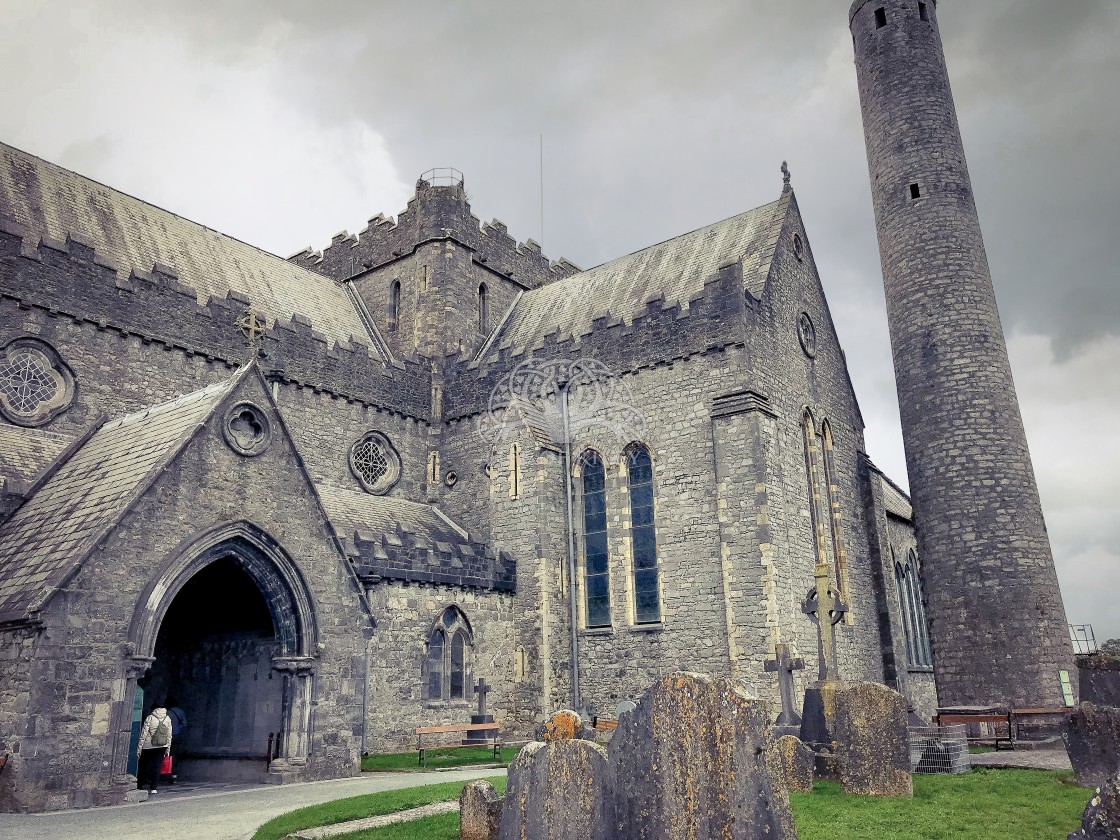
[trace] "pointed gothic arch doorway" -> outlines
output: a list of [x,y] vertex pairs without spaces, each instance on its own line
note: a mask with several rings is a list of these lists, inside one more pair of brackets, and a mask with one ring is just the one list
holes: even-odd
[[[311,724],[311,701],[317,636],[311,597],[298,570],[285,551],[264,532],[245,522],[209,533],[186,550],[151,583],[135,614],[130,635],[137,653],[126,667],[126,698],[143,690],[144,712],[173,698],[186,714],[188,726],[176,745],[178,777],[193,781],[265,781],[269,774],[297,769],[307,761]],[[117,771],[135,748],[130,738],[124,755],[116,755]]]

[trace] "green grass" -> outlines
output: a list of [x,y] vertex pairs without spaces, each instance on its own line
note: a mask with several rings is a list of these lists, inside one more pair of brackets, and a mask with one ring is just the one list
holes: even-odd
[[[914,799],[861,797],[841,794],[837,782],[817,782],[811,794],[791,794],[791,802],[800,840],[947,840],[1062,840],[1077,827],[1091,792],[1075,785],[1071,772],[981,769],[962,776],[914,776]],[[334,807],[332,823],[454,798],[464,783],[451,783],[357,797],[304,809],[280,817],[263,826],[252,840],[275,840],[285,833],[322,823],[313,813]],[[457,840],[459,815],[451,813],[340,836],[336,840]],[[501,794],[505,790],[505,777],[490,780]]]
[[[292,832],[307,828],[338,823],[373,816],[391,813],[436,802],[457,799],[465,782],[451,782],[350,797],[307,807],[283,814],[263,824],[253,836],[252,840],[279,840]],[[506,777],[497,777],[489,779],[500,793],[504,793]]]
[[426,749],[426,768],[419,765],[418,752],[414,750],[406,753],[373,754],[363,757],[361,766],[363,771],[417,771],[485,764],[508,766],[521,747],[507,747],[500,750],[500,757],[496,759],[493,754],[493,748],[479,747],[477,748],[460,748],[440,751],[438,748]]
[[1072,773],[981,768],[963,776],[914,776],[914,796],[913,800],[842,795],[836,782],[817,782],[812,793],[790,795],[800,840],[889,840],[1062,840],[1077,827],[1091,792],[1074,784]]

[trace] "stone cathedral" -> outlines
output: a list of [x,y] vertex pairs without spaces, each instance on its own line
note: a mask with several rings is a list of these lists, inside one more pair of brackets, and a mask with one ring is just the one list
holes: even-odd
[[[547,714],[565,706],[608,717],[662,674],[682,668],[730,677],[777,706],[779,656],[805,659],[793,676],[797,697],[817,678],[818,627],[803,608],[820,565],[846,611],[836,613],[834,668],[843,679],[880,681],[900,690],[926,719],[939,703],[934,665],[959,659],[959,625],[947,566],[937,572],[942,599],[923,597],[924,553],[940,550],[906,495],[865,454],[863,423],[788,173],[762,206],[587,270],[514,240],[503,223],[473,217],[460,172],[426,172],[397,218],[375,215],[365,229],[283,259],[5,144],[0,146],[0,757],[0,810],[41,810],[115,803],[135,784],[134,741],[140,717],[173,697],[191,721],[178,752],[181,778],[279,782],[355,775],[362,753],[410,748],[415,726],[466,722],[481,678],[491,686],[488,704],[508,737],[528,737]],[[933,4],[893,1],[853,6],[855,40],[892,37],[911,46],[919,25],[940,57]],[[1059,655],[1040,662],[1038,703],[1058,691]],[[1024,692],[995,677],[983,702],[1023,701]],[[1056,587],[1041,594],[1065,627]],[[918,188],[936,193],[940,182],[927,173]]]

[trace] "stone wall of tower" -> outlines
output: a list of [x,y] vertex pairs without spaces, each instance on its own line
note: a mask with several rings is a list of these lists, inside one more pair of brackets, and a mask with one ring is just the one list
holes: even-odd
[[939,35],[935,0],[856,0],[850,16],[906,453],[930,616],[940,702],[944,705],[999,703],[1030,706],[1062,704],[1058,669],[1073,669],[1066,622],[998,314]]

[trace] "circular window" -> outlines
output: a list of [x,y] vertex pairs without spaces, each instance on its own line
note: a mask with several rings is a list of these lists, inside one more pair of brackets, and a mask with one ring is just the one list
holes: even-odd
[[458,474],[454,471],[448,471],[445,476],[444,480],[447,487],[454,487],[458,480]]
[[793,251],[794,255],[799,261],[803,260],[803,243],[801,237],[796,232],[793,236]]
[[396,484],[400,477],[401,465],[399,455],[385,436],[378,432],[371,431],[354,443],[350,450],[349,459],[351,471],[367,491],[374,494],[383,494]]
[[261,454],[268,446],[270,439],[270,425],[264,412],[253,403],[243,402],[235,405],[227,412],[223,426],[223,434],[228,445],[236,452],[245,456],[253,456]]
[[24,337],[11,341],[0,350],[0,414],[12,422],[24,426],[39,426],[48,422],[71,405],[75,392],[75,380],[72,372],[52,346],[36,338]]
[[798,320],[797,329],[799,340],[804,351],[810,358],[814,357],[816,352],[816,340],[815,327],[808,313],[802,312]]

